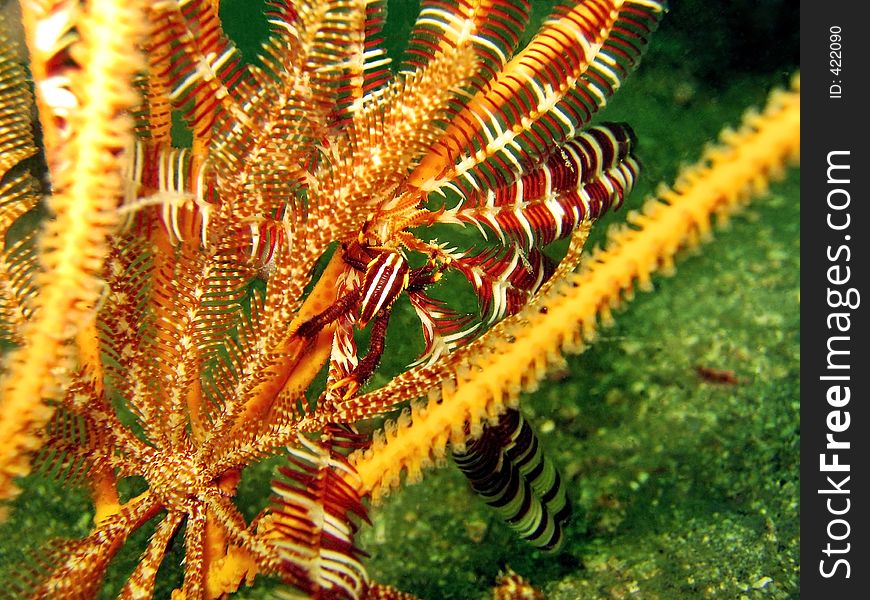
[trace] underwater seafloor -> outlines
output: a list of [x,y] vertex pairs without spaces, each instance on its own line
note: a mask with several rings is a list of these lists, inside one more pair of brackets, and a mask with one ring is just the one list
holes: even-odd
[[[372,527],[364,526],[359,537],[371,578],[430,600],[489,598],[499,570],[509,566],[555,600],[600,599],[797,598],[799,594],[799,376],[800,236],[799,169],[791,168],[783,182],[715,232],[713,241],[681,256],[674,277],[654,277],[655,291],[640,293],[615,314],[615,325],[600,329],[597,341],[522,400],[522,408],[563,475],[575,510],[562,549],[546,555],[523,543],[476,497],[455,467],[429,471],[420,484],[403,487],[370,513]],[[694,162],[723,126],[737,124],[745,108],[762,106],[770,89],[785,86],[797,66],[797,7],[787,2],[674,2],[639,71],[630,77],[601,118],[629,121],[637,132],[644,175],[626,206],[607,221],[618,222],[661,182],[671,183],[680,166]],[[61,535],[86,535],[91,520],[85,493],[72,494],[40,476],[29,478],[10,521],[0,526],[0,575],[39,541]],[[104,596],[111,597],[140,550],[127,548],[112,567]],[[264,467],[243,482],[241,499],[267,487],[270,471]],[[699,376],[698,367],[732,371],[737,382],[714,383]],[[271,596],[271,583],[267,579],[233,597],[254,599]],[[393,0],[389,9],[399,17],[416,12],[416,1]],[[401,346],[401,334],[393,328],[387,345]],[[228,12],[228,31],[242,29]],[[176,576],[165,572],[166,591]]]

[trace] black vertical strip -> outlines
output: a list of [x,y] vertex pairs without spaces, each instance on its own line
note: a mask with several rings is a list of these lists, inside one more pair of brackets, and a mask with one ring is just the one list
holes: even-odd
[[[536,435],[517,409],[509,409],[499,417],[498,423],[485,426],[480,437],[469,442],[463,452],[453,452],[454,461],[469,480],[474,490],[522,537],[534,546],[546,551],[556,551],[564,538],[564,528],[571,512],[558,472],[541,451]],[[539,480],[548,472],[553,477]]]
[[867,74],[870,55],[864,3],[835,0],[827,2],[801,1],[802,189],[801,297],[802,301],[801,352],[801,596],[845,600],[865,597],[870,578],[867,567],[870,563],[868,520],[868,432],[868,332],[866,312],[870,309],[870,289],[867,285],[870,254],[865,244],[867,239],[870,168],[866,139],[868,105]]

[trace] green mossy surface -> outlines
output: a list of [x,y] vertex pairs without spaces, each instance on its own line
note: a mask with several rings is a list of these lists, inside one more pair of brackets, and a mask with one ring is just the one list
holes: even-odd
[[[404,487],[371,512],[372,526],[363,528],[358,541],[371,556],[366,564],[373,579],[430,599],[487,599],[498,572],[507,565],[529,579],[553,600],[595,599],[796,598],[799,594],[799,373],[800,237],[799,170],[790,169],[785,180],[713,234],[712,241],[680,256],[674,277],[654,277],[654,291],[640,292],[615,313],[615,324],[601,329],[596,342],[521,400],[523,410],[565,478],[575,510],[561,552],[548,556],[519,541],[473,493],[453,466],[428,472],[421,483]],[[607,219],[617,223],[661,182],[671,183],[680,167],[695,161],[724,125],[736,126],[747,106],[762,106],[770,88],[786,85],[797,59],[796,40],[787,25],[797,20],[786,3],[681,3],[666,18],[639,72],[628,80],[601,118],[629,121],[637,132],[644,169],[640,184],[623,209]],[[36,476],[26,479],[11,520],[0,526],[0,580],[5,580],[24,553],[51,537],[85,535],[90,527],[91,510],[82,491],[62,489],[51,478]],[[265,502],[274,460],[247,473],[239,491],[249,517]],[[127,548],[116,562],[104,597],[111,597],[135,562],[138,548]],[[180,552],[177,544],[164,570],[162,594],[178,583]],[[708,382],[697,373],[698,366],[734,372],[736,384]],[[397,324],[389,337],[388,353],[398,357],[409,353]],[[236,597],[261,598],[270,595],[272,584],[265,579]],[[414,14],[414,2],[391,2],[393,14]],[[244,23],[229,21],[228,30],[244,29]],[[390,39],[401,40],[404,34],[390,31]]]

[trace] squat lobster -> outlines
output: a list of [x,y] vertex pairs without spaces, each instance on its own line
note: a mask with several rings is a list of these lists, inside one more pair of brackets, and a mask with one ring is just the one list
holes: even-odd
[[296,332],[299,337],[310,338],[315,336],[323,327],[356,309],[356,326],[361,329],[373,321],[368,352],[351,372],[330,386],[331,390],[346,388],[343,399],[351,398],[376,369],[384,352],[386,332],[393,304],[403,292],[419,290],[441,278],[445,264],[437,265],[432,257],[423,267],[411,269],[403,253],[393,248],[368,244],[362,232],[357,241],[342,244],[342,258],[347,265],[363,274],[361,284],[338,299],[326,309],[300,325]]

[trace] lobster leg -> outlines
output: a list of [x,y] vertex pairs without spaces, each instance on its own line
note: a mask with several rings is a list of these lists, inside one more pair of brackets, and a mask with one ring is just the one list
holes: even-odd
[[323,311],[300,325],[296,330],[295,335],[306,338],[314,337],[325,326],[351,310],[358,302],[362,291],[358,288],[351,291],[331,305]]
[[379,312],[373,322],[368,353],[359,362],[355,368],[343,378],[335,382],[330,386],[331,390],[346,388],[343,399],[348,399],[355,395],[360,386],[369,379],[378,365],[385,349],[385,338],[391,310],[387,308]]

